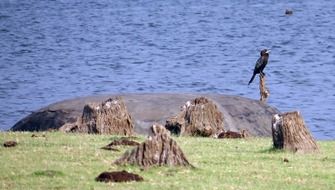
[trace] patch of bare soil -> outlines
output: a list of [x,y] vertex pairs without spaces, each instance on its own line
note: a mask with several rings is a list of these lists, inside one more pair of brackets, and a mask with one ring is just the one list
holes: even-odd
[[15,141],[8,141],[4,142],[3,146],[6,147],[13,147],[17,146],[17,142]]
[[136,146],[140,144],[141,143],[139,143],[135,141],[127,139],[129,138],[122,137],[122,138],[115,140],[107,146],[117,146],[121,145],[128,146]]
[[45,134],[38,136],[40,135],[32,134],[31,136],[32,138],[36,138],[41,137],[46,138],[46,135]]
[[105,172],[101,173],[97,178],[96,176],[96,181],[103,182],[120,182],[137,181],[143,181],[143,177],[140,176],[136,174],[130,173],[126,171],[122,170],[124,171]]
[[114,151],[120,151],[114,146],[138,146],[140,143],[137,142],[132,140],[128,140],[130,139],[126,137],[122,137],[122,138],[115,140],[109,144],[103,147],[102,148],[102,149]]
[[228,130],[229,131],[224,131],[220,133],[217,137],[218,138],[245,138],[249,136],[249,135],[246,130],[242,130],[241,132],[237,132]]

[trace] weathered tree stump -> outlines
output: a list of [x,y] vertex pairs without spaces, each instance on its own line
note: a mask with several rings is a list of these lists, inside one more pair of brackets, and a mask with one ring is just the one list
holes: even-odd
[[207,137],[214,136],[224,129],[223,119],[223,115],[214,103],[208,99],[204,97],[199,97],[192,101],[188,101],[183,107],[182,111],[176,116],[167,120],[165,126],[171,133],[179,135],[202,136]]
[[131,151],[127,151],[122,157],[118,159],[113,163],[120,165],[126,164],[137,165],[146,168],[152,166],[160,166],[164,165],[171,166],[191,166],[181,149],[177,144],[170,136],[168,131],[161,125],[154,125],[151,127],[153,136],[149,136],[147,140],[139,145]]
[[111,98],[105,101],[100,104],[91,103],[84,106],[82,117],[74,124],[67,124],[63,125],[60,129],[61,131],[70,132],[95,133],[93,134],[106,134],[129,135],[133,135],[134,126],[130,115],[128,112],[124,102],[121,97],[114,97],[116,98]]
[[260,90],[260,101],[262,102],[266,102],[268,97],[269,97],[270,93],[268,89],[265,84],[265,78],[266,80],[265,76],[260,74],[259,76],[260,78],[260,82],[259,86]]
[[316,143],[314,139],[306,127],[303,119],[299,112],[295,111],[296,112],[289,112],[281,114],[274,114],[272,121],[272,129],[273,143],[275,148],[287,150],[295,152],[305,153],[312,152],[318,152],[319,148]]

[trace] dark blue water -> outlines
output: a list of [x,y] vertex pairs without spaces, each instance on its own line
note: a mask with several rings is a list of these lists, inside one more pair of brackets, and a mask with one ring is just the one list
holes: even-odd
[[[282,111],[300,110],[308,126],[317,139],[335,139],[335,1],[328,0],[284,1],[259,1],[240,0],[236,1],[206,0],[155,0],[151,1],[127,0],[86,1],[62,0],[49,1],[45,0],[0,0],[0,129],[7,129],[20,119],[38,108],[60,100],[87,95],[127,92],[191,92],[218,93],[243,96],[255,99],[259,99],[258,78],[249,86],[247,85],[260,50],[265,47],[272,49],[268,66],[265,70],[271,95],[268,103]],[[291,8],[294,12],[292,16],[284,16],[285,8]]]

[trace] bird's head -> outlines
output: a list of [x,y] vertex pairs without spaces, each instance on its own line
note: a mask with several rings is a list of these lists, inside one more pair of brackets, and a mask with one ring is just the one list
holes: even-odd
[[260,55],[263,56],[268,56],[271,50],[266,49],[262,49],[264,50],[261,50]]

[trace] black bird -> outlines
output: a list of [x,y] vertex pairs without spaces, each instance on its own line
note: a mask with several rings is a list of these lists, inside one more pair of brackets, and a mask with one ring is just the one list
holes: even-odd
[[268,62],[268,61],[270,50],[264,49],[262,51],[261,49],[260,55],[261,55],[259,59],[257,60],[254,70],[253,75],[250,80],[248,84],[249,86],[252,81],[253,81],[256,74],[261,74],[259,75],[263,76],[266,74],[263,71]]

